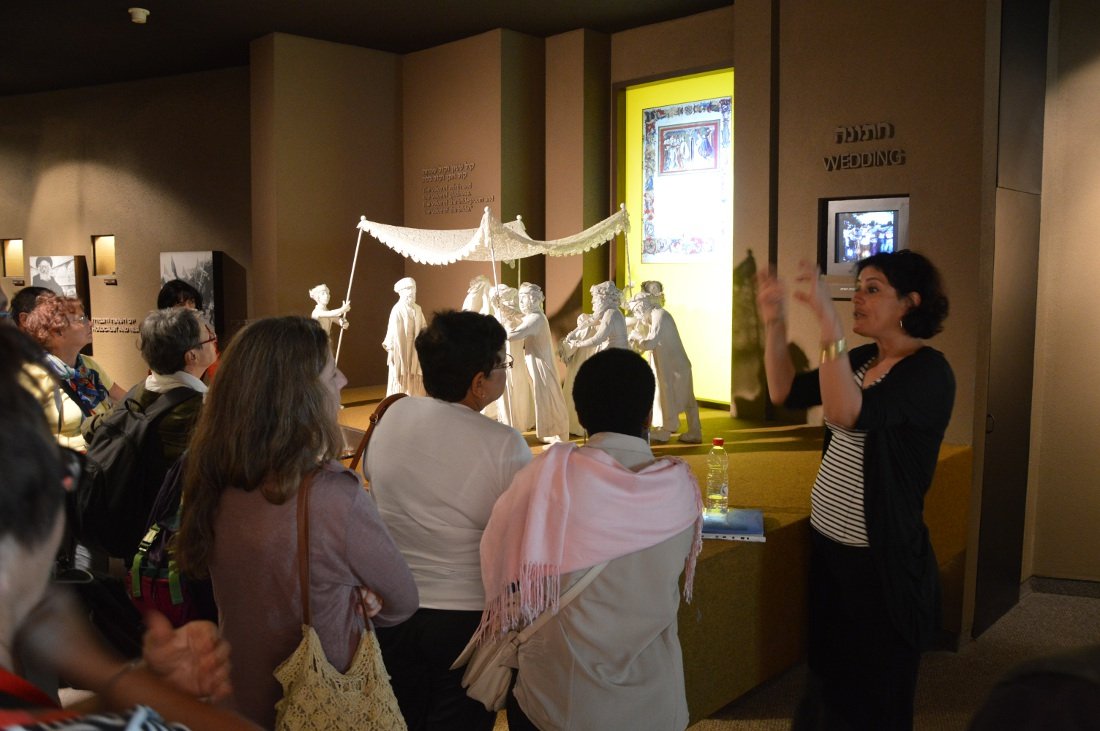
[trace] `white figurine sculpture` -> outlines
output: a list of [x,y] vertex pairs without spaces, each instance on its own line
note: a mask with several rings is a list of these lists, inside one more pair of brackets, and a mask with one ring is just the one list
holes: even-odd
[[[563,339],[560,346],[560,356],[566,367],[563,391],[569,418],[569,429],[571,434],[581,435],[585,433],[577,415],[572,395],[573,386],[577,372],[582,364],[597,351],[594,346],[578,347],[572,345],[568,339]],[[595,332],[597,319],[592,315],[582,313],[577,319],[577,326],[573,332],[578,340],[583,340],[589,337]]]
[[390,311],[386,335],[382,344],[387,353],[388,378],[386,394],[405,393],[411,396],[425,396],[422,372],[415,346],[415,337],[427,325],[421,307],[416,304],[416,282],[410,277],[405,277],[395,282],[394,289],[400,298]]
[[522,341],[526,364],[533,388],[536,437],[547,444],[568,439],[568,413],[559,380],[549,322],[542,309],[544,296],[540,286],[529,283],[522,283],[519,289],[519,304],[522,317],[518,324],[508,329],[508,341]]
[[576,328],[565,337],[567,347],[578,348],[593,347],[598,352],[613,347],[625,349],[629,347],[625,317],[620,310],[622,293],[610,280],[590,287],[593,305],[593,317],[596,321],[594,330],[589,334],[582,336]]
[[333,347],[332,329],[334,325],[339,326],[343,331],[349,327],[349,323],[345,316],[350,309],[350,302],[346,301],[338,309],[327,309],[331,298],[330,290],[326,284],[319,284],[309,290],[309,296],[315,302],[315,306],[310,316],[319,322],[329,339],[330,348]]
[[[530,375],[525,367],[507,369],[505,391],[498,403],[497,418],[501,422],[509,425],[521,432],[530,430],[534,425],[534,408]],[[504,284],[500,284],[491,290],[490,298],[493,314],[507,331],[518,325],[521,321],[523,316],[519,309],[517,289]],[[513,362],[524,362],[523,342],[508,340],[506,344],[506,353],[511,357]]]
[[484,275],[477,275],[470,281],[467,293],[464,299],[461,309],[465,311],[479,312],[481,314],[491,314],[491,308],[489,297],[491,285],[489,278]]
[[679,414],[686,413],[688,429],[678,438],[681,443],[698,444],[703,440],[698,406],[693,393],[692,366],[684,348],[674,320],[668,312],[658,305],[658,295],[643,291],[631,299],[630,308],[637,321],[636,330],[630,334],[630,342],[638,351],[649,351],[651,365],[654,370],[657,386],[654,401],[651,440],[657,442],[667,442],[680,426]]

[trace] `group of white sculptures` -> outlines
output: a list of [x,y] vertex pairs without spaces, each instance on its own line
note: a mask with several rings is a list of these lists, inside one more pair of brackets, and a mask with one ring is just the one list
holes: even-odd
[[[549,443],[568,439],[570,434],[583,434],[571,398],[574,375],[588,357],[607,348],[630,348],[646,355],[654,371],[657,385],[650,438],[652,442],[666,442],[680,429],[680,414],[686,415],[687,427],[679,436],[680,443],[700,444],[702,435],[698,406],[694,398],[691,365],[672,316],[664,309],[664,291],[660,281],[643,281],[640,292],[626,303],[630,318],[623,315],[623,293],[610,280],[591,287],[593,313],[579,315],[576,327],[555,347],[549,323],[543,310],[544,294],[538,285],[524,282],[518,289],[502,284],[493,286],[487,277],[480,275],[472,279],[461,309],[492,315],[502,323],[508,333],[507,352],[515,363],[527,366],[508,368],[505,395],[485,409],[485,414],[524,432],[534,428],[537,439]],[[407,276],[393,285],[399,299],[391,311],[383,347],[386,351],[388,368],[387,395],[400,392],[425,396],[421,371],[414,345],[415,336],[427,324],[416,298],[416,282]],[[334,325],[346,330],[350,301],[329,310],[330,290],[322,283],[308,292],[316,304],[312,314],[330,334]],[[559,355],[566,366],[564,384],[560,381],[555,356]]]

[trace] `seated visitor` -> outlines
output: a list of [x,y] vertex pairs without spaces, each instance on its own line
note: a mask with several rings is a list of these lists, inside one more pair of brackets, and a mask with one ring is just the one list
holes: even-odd
[[428,396],[396,400],[378,423],[363,462],[382,517],[412,569],[420,594],[419,610],[400,625],[380,629],[378,635],[393,688],[410,730],[493,729],[496,715],[466,696],[461,684],[462,671],[449,668],[476,629],[484,603],[479,548],[482,533],[495,501],[508,488],[514,474],[531,459],[531,450],[518,432],[479,413],[503,394],[507,369],[504,328],[492,317],[472,312],[439,312],[415,340]]
[[47,352],[43,365],[31,364],[26,369],[31,381],[30,387],[41,403],[51,430],[61,445],[82,451],[88,447],[81,427],[95,415],[106,413],[112,404],[125,398],[126,390],[114,382],[94,359],[79,352],[92,341],[92,326],[79,299],[44,293],[37,299],[35,307],[27,314],[23,329]]
[[[51,729],[89,729],[108,728],[159,729],[180,723],[196,729],[241,729],[254,727],[242,718],[198,699],[218,701],[230,692],[227,660],[228,650],[213,624],[199,621],[173,631],[164,618],[150,614],[144,641],[144,664],[132,664],[107,650],[74,600],[60,588],[48,588],[50,569],[64,530],[66,490],[74,489],[79,472],[79,457],[57,446],[33,397],[19,383],[23,367],[37,357],[36,347],[13,328],[0,327],[0,430],[5,436],[0,442],[0,580],[0,727],[24,727],[48,722]],[[47,694],[19,675],[20,661],[45,669],[77,688],[94,691],[96,696],[74,708],[63,709]],[[93,712],[94,719],[80,715]]]
[[276,703],[283,693],[272,671],[293,653],[303,636],[296,539],[298,488],[309,480],[309,555],[312,622],[330,664],[345,673],[358,646],[364,621],[357,612],[362,587],[368,587],[383,603],[373,622],[382,627],[406,619],[417,607],[416,584],[358,476],[334,460],[344,445],[337,419],[340,391],[347,381],[335,365],[324,331],[316,321],[303,316],[258,319],[240,331],[224,352],[219,373],[206,398],[187,456],[177,559],[181,571],[193,577],[211,576],[222,632],[232,646],[233,708],[268,729],[274,725]]
[[[509,729],[649,729],[665,731],[687,727],[688,714],[677,622],[680,599],[679,577],[685,572],[684,595],[690,602],[696,558],[701,547],[701,493],[689,466],[677,458],[655,459],[646,442],[655,381],[649,365],[634,352],[613,347],[590,357],[578,370],[573,394],[580,421],[590,436],[584,448],[568,442],[551,445],[518,474],[494,508],[481,543],[482,574],[487,602],[479,633],[481,643],[527,624],[545,611],[557,611],[519,650],[513,697],[508,698]],[[558,597],[593,568],[605,563],[597,576],[567,605],[559,606]]]

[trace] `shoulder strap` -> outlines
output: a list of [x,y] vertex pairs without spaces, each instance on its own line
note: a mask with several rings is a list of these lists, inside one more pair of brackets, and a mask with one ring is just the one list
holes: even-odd
[[365,453],[374,429],[388,408],[396,401],[407,396],[405,393],[396,393],[388,396],[379,403],[369,419],[369,426],[361,439],[350,464],[350,469],[355,470],[358,466]]
[[309,490],[311,482],[310,475],[306,475],[299,486],[296,499],[297,505],[297,524],[298,544],[297,549],[303,625],[311,625],[310,588],[309,548],[309,525],[308,510]]
[[[187,400],[202,395],[197,391],[186,386],[180,386],[162,393],[144,412],[147,418],[151,421],[157,420],[164,414]],[[136,400],[136,396],[141,387],[140,383],[132,389],[126,396],[126,400]]]
[[[559,597],[558,608],[559,612],[579,595],[603,570],[609,563],[604,562],[591,568],[564,593]],[[554,611],[548,610],[543,612],[527,627],[519,633],[517,640],[518,645],[524,643],[554,615]]]
[[[54,379],[57,384],[65,393],[78,407],[82,413],[84,418],[90,417],[93,413],[84,403],[68,381],[60,376],[55,376]],[[60,405],[58,410],[61,411]]]

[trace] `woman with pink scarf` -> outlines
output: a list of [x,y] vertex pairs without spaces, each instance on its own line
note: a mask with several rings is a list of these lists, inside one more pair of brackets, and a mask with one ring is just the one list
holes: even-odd
[[[482,641],[528,625],[544,611],[554,615],[520,647],[513,695],[508,698],[508,721],[511,731],[526,729],[685,729],[689,721],[676,619],[680,603],[679,576],[686,571],[684,595],[690,602],[695,560],[701,545],[701,500],[698,485],[688,465],[677,458],[655,459],[646,441],[655,387],[652,371],[641,357],[629,350],[610,349],[592,356],[577,372],[573,393],[579,419],[590,436],[583,448],[567,442],[552,445],[516,475],[510,487],[496,503],[481,542],[482,573],[487,603],[477,638]],[[593,567],[607,562],[598,575],[567,605],[559,607],[559,596]]]

